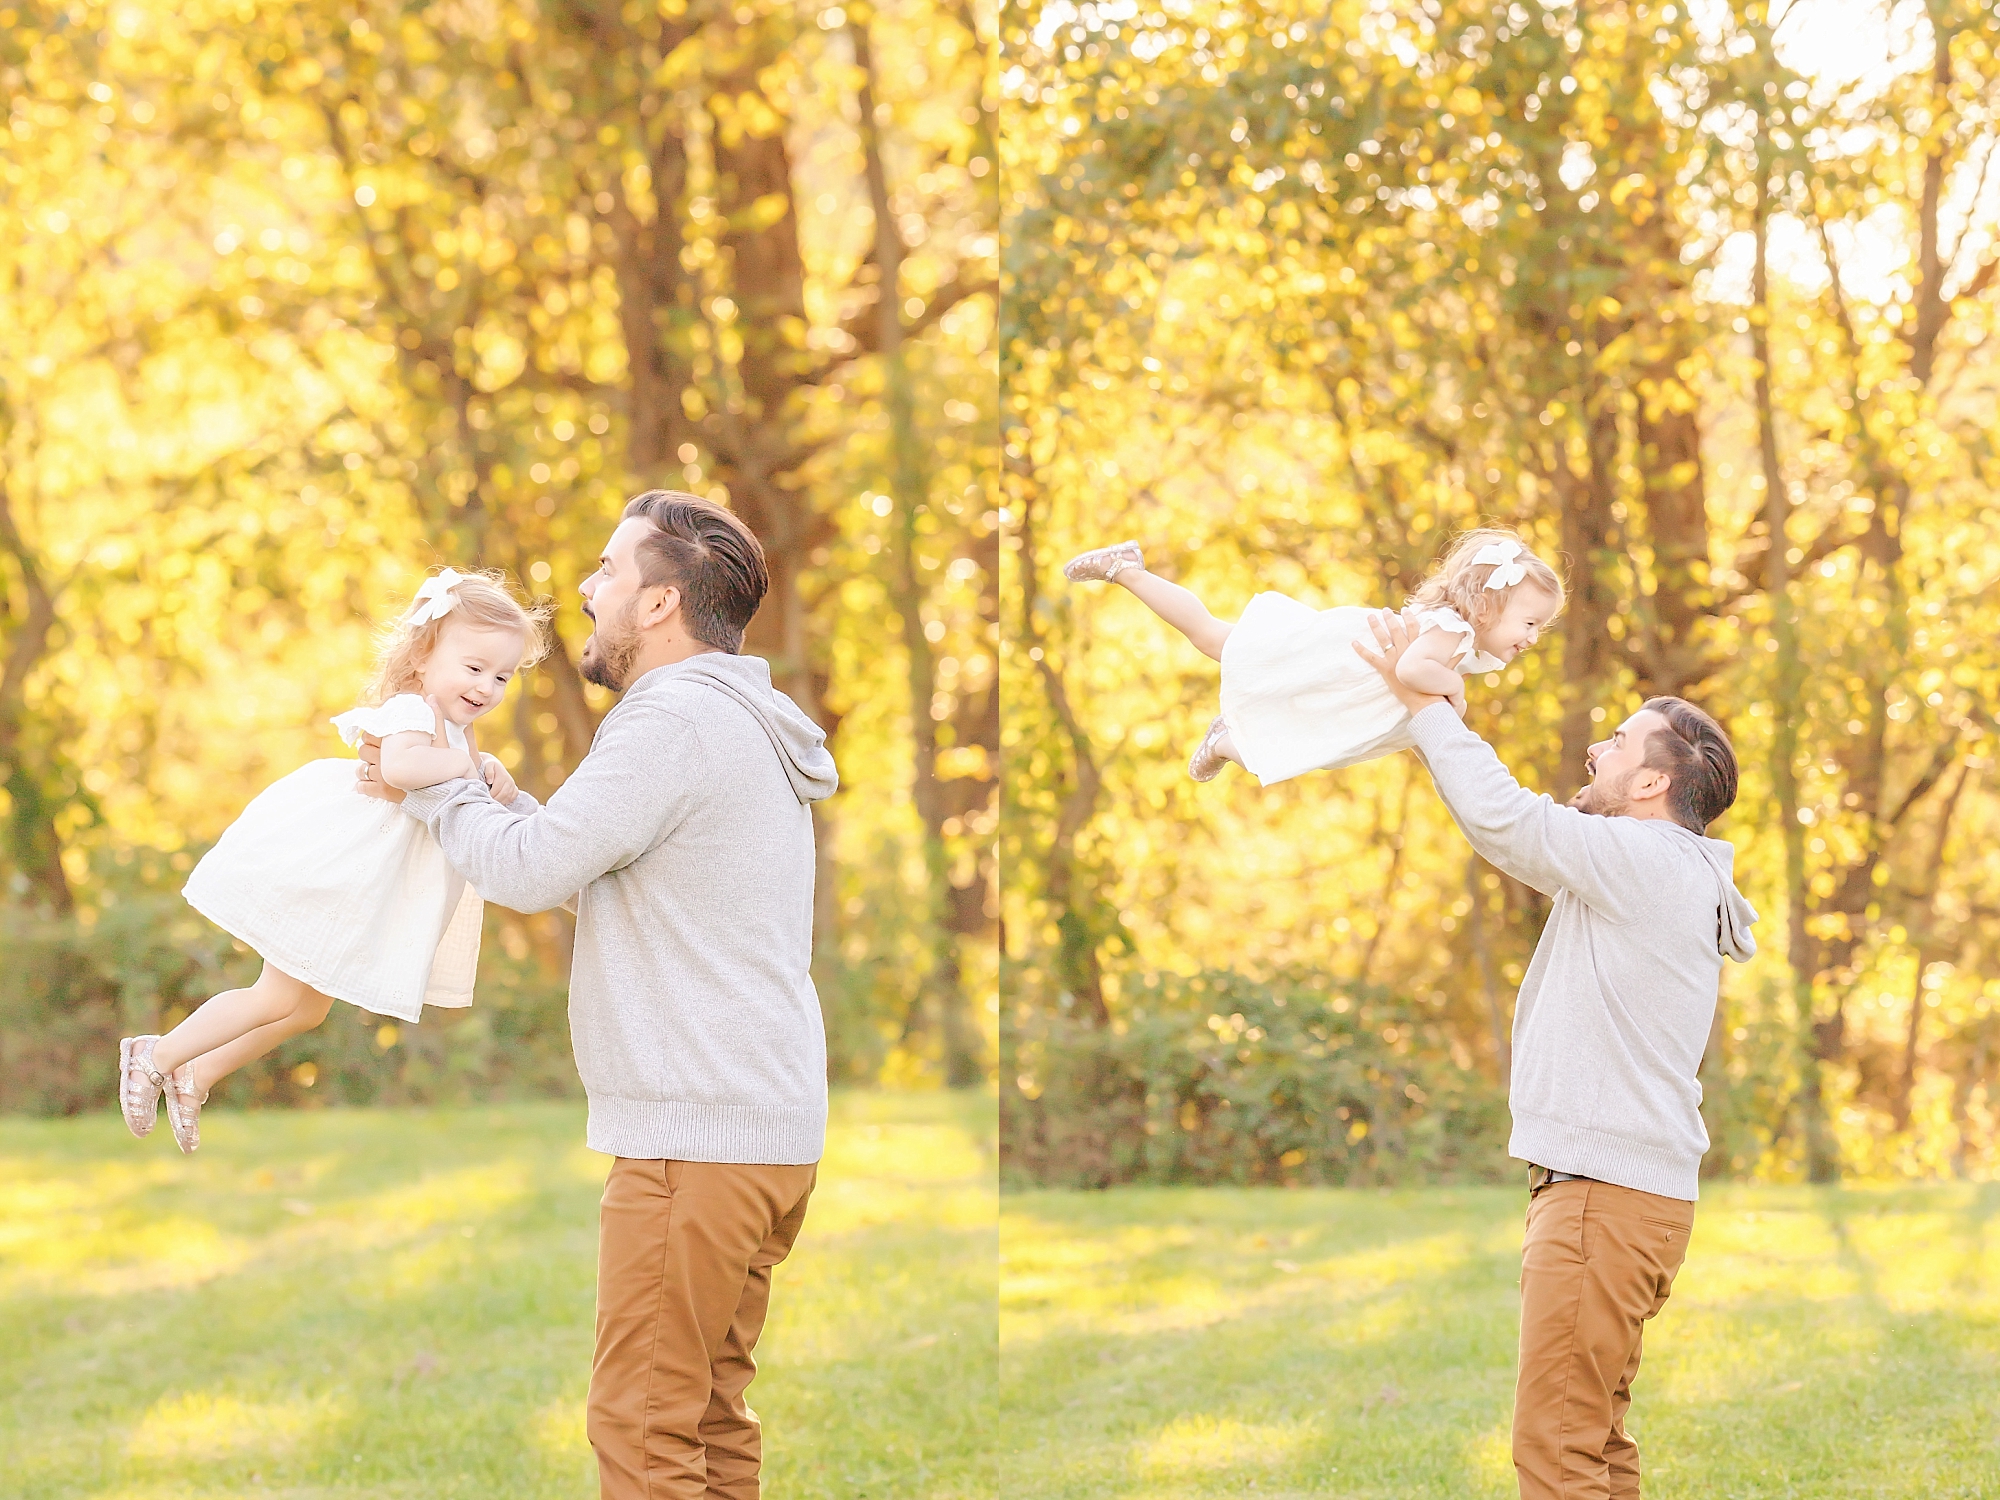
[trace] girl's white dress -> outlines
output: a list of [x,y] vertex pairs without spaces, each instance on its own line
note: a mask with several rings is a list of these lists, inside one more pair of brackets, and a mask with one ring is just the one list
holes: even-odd
[[[1408,730],[1410,716],[1377,672],[1352,651],[1356,640],[1374,648],[1368,608],[1348,605],[1320,611],[1281,594],[1268,592],[1255,595],[1226,641],[1221,660],[1221,709],[1234,745],[1246,765],[1266,787],[1315,769],[1340,768],[1383,756],[1414,744]],[[1450,608],[1423,609],[1414,617],[1421,633],[1440,628],[1464,636],[1451,665],[1463,675],[1502,670],[1506,663],[1476,650],[1473,627]]]
[[[483,899],[450,865],[425,826],[392,803],[358,792],[353,759],[331,758],[310,762],[262,791],[196,866],[182,891],[191,906],[281,970],[325,994],[402,1021],[417,1022],[422,1004],[459,1008],[470,1005],[480,940]],[[419,695],[401,694],[376,707],[358,707],[331,720],[348,746],[357,746],[363,733],[385,736],[407,730],[434,731],[434,714]],[[464,730],[447,721],[446,735],[453,748],[466,749]]]

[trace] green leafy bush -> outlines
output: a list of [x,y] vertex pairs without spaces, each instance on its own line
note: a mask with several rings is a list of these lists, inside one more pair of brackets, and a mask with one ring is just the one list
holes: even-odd
[[[181,900],[176,862],[151,850],[92,871],[91,900],[74,914],[60,916],[0,901],[0,1112],[59,1116],[115,1106],[118,1038],[168,1028],[213,994],[252,982],[262,962]],[[550,978],[532,955],[513,959],[496,931],[505,915],[490,907],[474,1006],[462,1012],[428,1010],[418,1026],[394,1024],[349,1005],[337,1004],[323,1026],[287,1042],[223,1082],[214,1093],[219,1103],[276,1105],[460,1103],[503,1095],[562,1096],[580,1093],[569,1049],[564,978]]]
[[[178,891],[199,849],[172,856],[153,850],[129,850],[94,862],[76,913],[59,916],[0,895],[0,1113],[63,1115],[114,1107],[119,1037],[166,1030],[215,993],[253,982],[262,960],[187,906]],[[213,1093],[217,1103],[275,1106],[463,1104],[496,1098],[580,1096],[569,1037],[567,951],[540,951],[523,941],[520,918],[488,906],[473,1007],[459,1011],[427,1008],[417,1026],[403,1024],[336,1003],[326,1021],[224,1080]],[[832,953],[817,967],[833,1083],[874,1084],[895,1037],[884,1021],[883,993],[892,985],[881,964],[849,963]]]
[[1125,1182],[1324,1184],[1503,1180],[1511,1170],[1504,1153],[1508,1117],[1499,1085],[1453,1055],[1448,1027],[1418,1004],[1383,991],[1306,977],[1265,981],[1224,972],[1152,977],[1127,987],[1112,1028],[1087,1025],[1061,1006],[1024,1007],[1005,1024],[1001,1133],[1002,1180],[1013,1186],[1101,1187]]

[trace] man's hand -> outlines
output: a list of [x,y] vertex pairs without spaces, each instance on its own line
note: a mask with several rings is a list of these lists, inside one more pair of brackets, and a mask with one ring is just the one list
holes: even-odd
[[[473,726],[469,724],[464,727],[464,733],[469,752],[473,758],[473,778],[485,780],[495,800],[506,806],[511,806],[518,793],[518,787],[501,761],[496,756],[478,751]],[[442,712],[433,701],[433,707],[438,715],[438,743],[443,745]]]
[[387,785],[381,778],[381,739],[376,736],[364,734],[359,749],[360,758],[356,775],[356,790],[361,794],[400,804],[406,794],[403,790]]
[[1398,674],[1397,667],[1403,655],[1415,641],[1415,635],[1402,615],[1393,611],[1379,610],[1370,615],[1370,626],[1380,649],[1372,652],[1360,640],[1353,643],[1355,653],[1377,670],[1395,697],[1413,715],[1439,702],[1450,702],[1462,718],[1465,711],[1462,685],[1456,695],[1444,696],[1425,693],[1411,687]]

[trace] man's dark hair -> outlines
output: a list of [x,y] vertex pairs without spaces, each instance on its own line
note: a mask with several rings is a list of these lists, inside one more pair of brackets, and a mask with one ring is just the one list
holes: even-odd
[[761,544],[747,526],[723,506],[686,492],[651,490],[630,499],[623,511],[623,519],[645,518],[653,528],[639,540],[636,550],[643,584],[676,586],[682,595],[682,612],[690,634],[703,644],[735,655],[741,652],[744,631],[769,589],[769,576]]
[[1678,697],[1665,696],[1648,699],[1641,708],[1664,717],[1667,728],[1654,730],[1648,737],[1642,764],[1669,776],[1668,806],[1674,821],[1701,834],[1734,803],[1738,788],[1738,768],[1730,738],[1717,721],[1701,709]]

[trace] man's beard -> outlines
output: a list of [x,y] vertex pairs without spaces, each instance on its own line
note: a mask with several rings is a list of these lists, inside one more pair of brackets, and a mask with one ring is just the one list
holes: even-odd
[[640,648],[640,633],[630,624],[637,605],[633,600],[614,623],[594,617],[594,631],[582,654],[579,670],[584,679],[613,691],[622,691],[629,677],[631,666]]
[[1593,815],[1616,816],[1625,814],[1631,806],[1631,800],[1627,793],[1637,770],[1631,770],[1613,782],[1592,782],[1581,789],[1573,798],[1570,806]]

